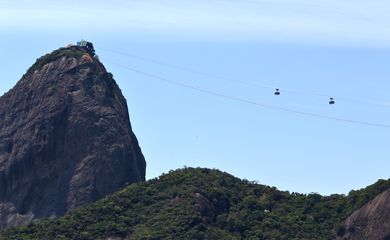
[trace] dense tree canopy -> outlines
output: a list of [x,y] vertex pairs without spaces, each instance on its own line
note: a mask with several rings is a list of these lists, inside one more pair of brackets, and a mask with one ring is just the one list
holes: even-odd
[[221,171],[198,168],[184,168],[146,182],[130,185],[113,195],[88,206],[71,212],[63,217],[43,220],[25,227],[3,230],[2,235],[7,239],[26,239],[75,239],[82,240],[103,239],[107,237],[118,237],[131,240],[136,239],[268,239],[301,239],[326,239],[333,240],[344,233],[342,221],[355,210],[359,208],[379,194],[390,187],[390,181],[380,180],[375,184],[358,191],[351,191],[348,196],[340,195],[323,196],[314,193],[308,195],[278,191],[274,188],[239,179]]

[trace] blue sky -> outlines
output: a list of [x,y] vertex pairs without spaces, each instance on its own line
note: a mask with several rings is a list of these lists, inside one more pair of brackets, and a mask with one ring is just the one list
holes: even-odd
[[[84,38],[94,42],[97,52],[106,66],[113,74],[128,101],[133,128],[139,140],[148,163],[147,178],[187,165],[218,168],[240,177],[296,192],[346,193],[350,190],[364,187],[380,178],[389,178],[388,172],[390,149],[387,143],[390,129],[329,120],[283,112],[221,98],[177,86],[142,75],[110,63],[112,61],[178,82],[217,93],[273,106],[339,118],[390,125],[389,69],[390,37],[390,3],[386,1],[374,1],[319,0],[314,2],[306,0],[178,1],[171,0],[131,1],[0,1],[0,64],[2,71],[0,94],[10,89],[38,57],[57,48]],[[188,68],[219,76],[226,80],[205,76],[106,51],[113,50]],[[334,96],[337,102],[333,107],[327,104],[327,96]],[[282,95],[277,97],[273,95],[273,86],[282,89]]]
[[182,38],[185,34],[188,40],[222,40],[226,41],[245,40],[253,41],[267,39],[274,41],[294,41],[310,43],[317,42],[340,44],[362,44],[374,46],[387,45],[390,39],[390,34],[387,30],[390,19],[388,15],[389,2],[381,0],[357,0],[352,2],[348,0],[318,0],[314,2],[307,0],[215,0],[211,1],[201,0],[197,1],[157,0],[143,1],[139,0],[127,1],[113,1],[109,4],[105,1],[34,1],[1,1],[0,18],[0,27],[5,28],[43,30],[49,30],[53,32],[75,31],[83,33],[86,27],[93,31],[123,32],[128,30],[136,34],[160,34]]

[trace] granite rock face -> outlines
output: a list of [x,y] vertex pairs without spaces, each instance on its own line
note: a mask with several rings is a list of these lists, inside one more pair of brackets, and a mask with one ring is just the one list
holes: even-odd
[[62,215],[69,210],[80,207],[97,200],[117,190],[127,184],[144,180],[146,164],[136,138],[131,128],[126,101],[111,75],[98,60],[94,58],[87,48],[72,46],[66,48],[62,48],[40,58],[14,87],[0,98],[0,227],[22,225],[36,218]]
[[349,240],[390,240],[390,190],[387,190],[379,195],[360,209],[354,212],[350,217],[346,219],[345,223],[346,233],[342,239]]

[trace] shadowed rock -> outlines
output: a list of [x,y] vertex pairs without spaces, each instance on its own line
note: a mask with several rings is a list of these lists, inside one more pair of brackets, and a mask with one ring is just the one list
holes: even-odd
[[39,59],[12,89],[0,98],[0,227],[19,224],[9,224],[10,219],[20,219],[21,225],[30,219],[62,215],[70,210],[95,201],[119,189],[127,183],[143,181],[145,177],[145,161],[135,136],[131,128],[126,101],[116,83],[100,62],[92,57],[86,48],[72,46],[60,49]]
[[203,222],[209,223],[213,221],[215,216],[215,208],[211,202],[205,197],[201,194],[199,193],[195,193],[195,202],[193,206],[193,209],[201,214]]

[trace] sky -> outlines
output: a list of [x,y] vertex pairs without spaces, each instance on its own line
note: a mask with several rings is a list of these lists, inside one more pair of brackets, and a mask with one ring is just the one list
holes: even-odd
[[[309,193],[316,192],[323,194],[344,193],[370,185],[379,179],[388,179],[390,149],[387,143],[390,130],[390,83],[388,79],[390,75],[390,1],[306,0],[196,0],[178,1],[174,0],[124,1],[0,1],[0,95],[12,88],[38,57],[58,48],[83,39],[92,41],[101,60],[114,76],[128,102],[132,127],[139,141],[147,162],[147,179],[156,177],[165,172],[185,166],[217,168],[239,177],[293,192]],[[282,94],[275,97],[273,88],[279,88]],[[328,105],[329,97],[335,97],[336,104]]]

